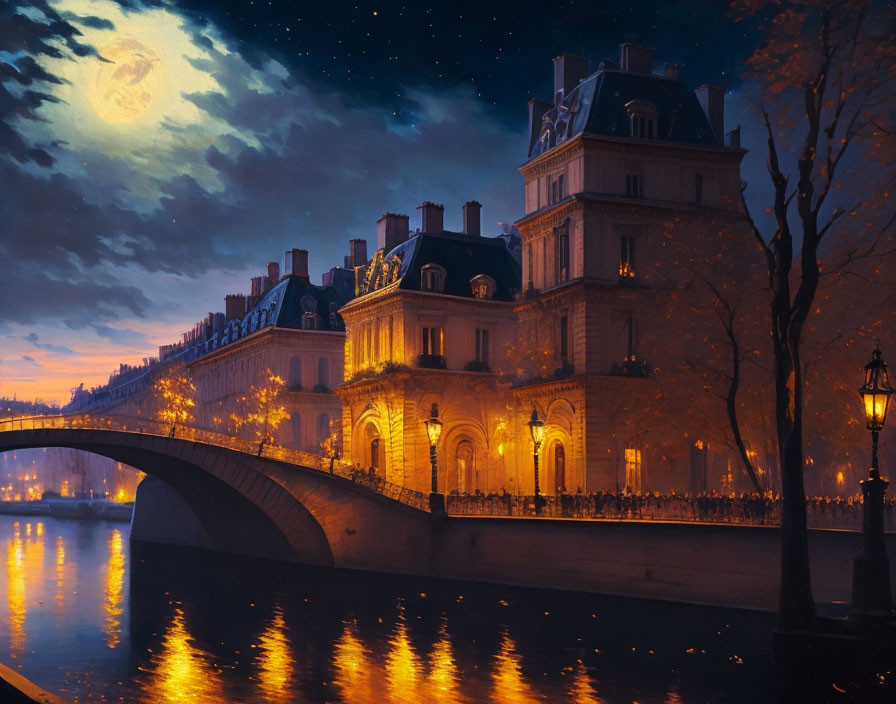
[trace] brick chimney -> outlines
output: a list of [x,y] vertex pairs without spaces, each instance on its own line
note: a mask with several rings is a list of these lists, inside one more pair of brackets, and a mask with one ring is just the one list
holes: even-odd
[[265,277],[261,276],[256,277],[251,277],[251,283],[250,296],[255,298],[257,300],[263,294],[264,288]]
[[409,229],[409,216],[391,213],[384,213],[377,222],[377,249],[383,249],[387,252],[390,251],[400,244],[408,239]]
[[227,320],[230,320],[242,318],[246,312],[246,297],[242,294],[230,294],[225,296],[225,316]]
[[285,274],[309,278],[308,267],[308,250],[295,248],[285,252]]
[[627,73],[652,74],[652,65],[654,52],[653,48],[643,46],[628,42],[620,45],[620,70]]
[[589,70],[589,60],[585,57],[575,55],[568,53],[563,53],[553,59],[554,77],[554,103],[557,104],[576,87],[581,80],[588,76]]
[[444,206],[427,201],[421,205],[416,209],[421,210],[421,232],[428,233],[441,233],[444,229]]
[[463,207],[463,233],[476,236],[481,236],[480,216],[481,204],[476,201],[469,201]]
[[696,96],[708,120],[713,132],[718,145],[724,145],[724,98],[725,88],[715,85],[705,84],[695,89]]
[[367,254],[367,246],[366,239],[353,239],[349,241],[349,265],[345,268],[352,268],[356,266],[361,266],[367,263],[368,259]]
[[279,263],[275,261],[267,263],[267,277],[271,285],[276,284],[280,279],[280,270]]

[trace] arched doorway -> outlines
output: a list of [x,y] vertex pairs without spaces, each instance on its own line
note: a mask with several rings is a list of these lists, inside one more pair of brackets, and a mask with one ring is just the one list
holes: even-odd
[[365,431],[365,435],[367,440],[368,453],[366,458],[367,462],[367,466],[373,468],[376,473],[385,476],[385,460],[384,445],[377,426],[372,422],[367,424]]
[[460,492],[471,492],[475,490],[475,453],[473,443],[469,440],[465,439],[458,443],[455,454],[455,470],[453,480],[454,486],[449,487],[449,489],[456,489]]
[[561,441],[554,442],[553,451],[554,477],[554,489],[558,494],[567,490],[565,478],[565,448]]

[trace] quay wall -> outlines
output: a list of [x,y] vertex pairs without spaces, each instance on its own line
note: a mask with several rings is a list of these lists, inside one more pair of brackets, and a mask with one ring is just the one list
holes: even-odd
[[[563,589],[766,611],[776,611],[779,574],[779,531],[776,527],[662,522],[478,517],[448,517],[441,519],[399,511],[388,514],[377,510],[376,502],[342,502],[331,495],[325,526],[336,567]],[[210,542],[187,504],[160,480],[148,476],[138,491],[131,535],[132,540],[210,548]],[[819,603],[850,602],[852,559],[861,546],[861,534],[851,531],[810,529],[810,546],[814,596]],[[896,534],[888,534],[889,553],[896,556]],[[891,560],[892,583],[896,584],[896,573]],[[401,542],[401,549],[389,549]]]

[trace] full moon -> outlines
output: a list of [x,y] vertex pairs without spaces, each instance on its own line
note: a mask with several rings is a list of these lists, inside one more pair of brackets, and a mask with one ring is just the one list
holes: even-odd
[[132,37],[122,37],[100,51],[100,55],[107,61],[98,61],[87,88],[87,97],[94,111],[105,122],[116,124],[129,123],[141,117],[159,97],[165,81],[164,65],[158,55],[147,45]]

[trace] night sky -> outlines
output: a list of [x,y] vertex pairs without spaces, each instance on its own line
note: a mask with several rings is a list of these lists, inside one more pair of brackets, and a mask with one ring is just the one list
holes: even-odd
[[[417,226],[416,205],[427,199],[446,204],[446,228],[460,229],[461,205],[472,198],[483,202],[483,233],[490,236],[522,215],[522,187],[517,168],[525,158],[526,101],[551,96],[552,57],[565,50],[593,59],[617,58],[619,42],[634,41],[656,47],[656,71],[667,61],[683,62],[681,77],[691,87],[710,81],[729,87],[728,130],[744,120],[739,74],[758,37],[755,27],[730,19],[724,2],[502,3],[493,7],[471,2],[431,5],[252,2],[137,3],[108,0],[22,1],[0,4],[0,227],[0,395],[65,402],[73,385],[102,383],[119,362],[138,363],[211,311],[222,310],[224,294],[247,291],[249,278],[293,246],[309,248],[312,280],[340,261],[352,236],[375,241],[375,220],[385,211],[408,213]],[[120,65],[132,73],[113,74]]]

